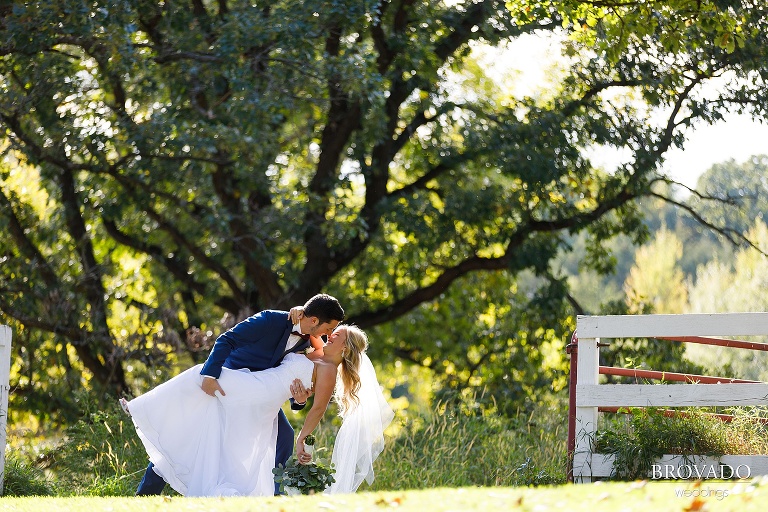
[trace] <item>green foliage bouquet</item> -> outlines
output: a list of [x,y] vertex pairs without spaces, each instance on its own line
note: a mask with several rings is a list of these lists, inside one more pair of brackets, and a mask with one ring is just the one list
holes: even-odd
[[[308,464],[300,464],[294,455],[284,467],[281,463],[273,471],[275,482],[280,484],[280,493],[284,492],[291,496],[301,494],[308,495],[322,492],[335,481],[334,475],[335,469],[333,463],[327,463],[319,458],[315,458]],[[310,435],[305,438],[305,445],[311,454],[314,450],[315,437]]]

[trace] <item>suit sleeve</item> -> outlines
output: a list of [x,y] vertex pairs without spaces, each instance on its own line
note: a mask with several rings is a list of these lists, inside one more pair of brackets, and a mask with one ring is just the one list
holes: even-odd
[[269,328],[270,321],[266,312],[261,312],[242,321],[230,329],[223,333],[217,338],[211,351],[201,371],[201,375],[207,375],[215,378],[219,378],[224,363],[232,352],[239,347],[257,342],[264,330]]
[[300,404],[296,403],[294,399],[290,397],[291,410],[298,411],[304,409],[306,405],[306,401],[304,404]]
[[201,375],[207,375],[218,379],[221,373],[223,364],[229,355],[236,347],[235,341],[228,335],[230,331],[227,331],[219,336],[216,340],[212,349],[201,371]]

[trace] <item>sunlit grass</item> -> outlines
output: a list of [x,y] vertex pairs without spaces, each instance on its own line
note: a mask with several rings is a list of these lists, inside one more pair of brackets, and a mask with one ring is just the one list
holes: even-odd
[[396,510],[400,512],[431,512],[450,511],[477,512],[515,510],[532,511],[568,510],[575,512],[613,512],[720,511],[763,512],[768,501],[768,482],[761,480],[747,482],[710,483],[706,482],[647,482],[580,484],[530,488],[488,487],[438,488],[425,490],[360,492],[350,495],[249,498],[116,497],[22,498],[3,498],[0,508],[16,512],[79,512],[83,510],[109,510],[113,512],[131,512],[138,510],[149,512],[171,512],[213,510],[220,512],[305,512],[309,510],[351,511]]

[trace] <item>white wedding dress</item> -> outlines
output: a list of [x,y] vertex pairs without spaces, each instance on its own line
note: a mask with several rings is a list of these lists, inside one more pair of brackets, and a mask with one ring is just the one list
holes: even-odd
[[219,381],[226,395],[208,396],[201,388],[201,364],[189,369],[127,404],[138,433],[157,472],[179,493],[186,496],[274,496],[273,469],[275,465],[278,409],[291,397],[290,384],[298,377],[309,389],[315,364],[305,356],[291,353],[286,356],[278,367],[256,372],[223,368]]

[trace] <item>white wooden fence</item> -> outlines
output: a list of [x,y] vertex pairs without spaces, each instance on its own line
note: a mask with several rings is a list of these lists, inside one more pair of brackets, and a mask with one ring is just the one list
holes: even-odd
[[[598,407],[611,407],[768,405],[768,383],[652,385],[632,384],[599,384],[599,345],[613,338],[648,337],[653,338],[689,336],[753,336],[768,335],[768,313],[728,313],[730,314],[579,316],[577,321],[578,348],[575,405],[575,447],[573,453],[573,478],[575,482],[586,482],[610,476],[613,468],[613,456],[592,452],[598,419]],[[685,459],[669,455],[658,461],[662,473],[679,471],[684,463],[691,472],[691,465],[697,465],[709,472],[708,465],[720,466],[726,464],[734,469],[741,467],[740,477],[745,477],[748,467],[750,476],[768,474],[768,456],[740,456],[728,455],[715,460],[703,457]],[[647,475],[651,478],[664,475]]]
[[9,378],[10,372],[11,338],[11,330],[9,326],[0,325],[0,497],[3,493],[3,489],[5,470],[6,426],[7,428],[8,408]]

